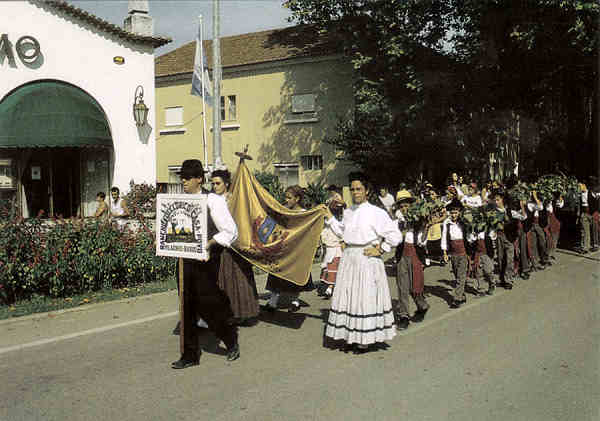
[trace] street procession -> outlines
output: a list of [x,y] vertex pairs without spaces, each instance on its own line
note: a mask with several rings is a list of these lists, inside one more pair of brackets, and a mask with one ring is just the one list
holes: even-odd
[[383,0],[13,0],[0,2],[0,373],[0,421],[75,420],[436,420],[592,421],[600,418],[600,114],[599,39],[600,4],[592,0]]

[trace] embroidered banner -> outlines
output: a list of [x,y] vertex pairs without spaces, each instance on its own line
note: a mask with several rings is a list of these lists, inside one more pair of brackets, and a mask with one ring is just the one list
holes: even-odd
[[238,226],[238,238],[232,248],[252,264],[267,272],[301,286],[307,284],[326,213],[325,205],[320,205],[308,211],[296,211],[288,209],[269,194],[252,175],[242,160],[239,165],[232,185],[229,206],[232,215]]
[[160,256],[181,257],[207,261],[209,256],[206,249],[207,239],[207,196],[203,194],[157,194],[156,230],[156,254]]

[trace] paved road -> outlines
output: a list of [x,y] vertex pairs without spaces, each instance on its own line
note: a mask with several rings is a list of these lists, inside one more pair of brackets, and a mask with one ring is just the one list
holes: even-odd
[[0,420],[262,420],[470,420],[583,421],[600,419],[600,367],[599,254],[585,257],[560,252],[558,264],[526,281],[519,281],[512,291],[499,290],[495,296],[478,299],[469,296],[467,306],[451,311],[447,304],[450,274],[448,268],[428,268],[425,274],[432,307],[424,323],[414,325],[391,341],[389,349],[358,356],[322,347],[323,315],[329,304],[309,292],[302,297],[310,305],[294,315],[282,312],[262,320],[257,326],[240,330],[242,359],[228,364],[223,350],[209,333],[202,337],[204,352],[199,367],[176,371],[170,368],[170,362],[178,358],[179,339],[170,333],[176,321],[177,297],[173,292],[69,311],[0,322]]

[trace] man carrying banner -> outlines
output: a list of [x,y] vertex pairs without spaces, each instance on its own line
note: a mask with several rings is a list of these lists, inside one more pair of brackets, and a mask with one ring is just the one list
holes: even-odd
[[[233,316],[227,296],[217,285],[221,250],[226,247],[230,247],[231,243],[237,239],[237,227],[228,209],[227,204],[224,198],[210,192],[207,197],[207,205],[208,209],[207,222],[208,239],[207,246],[210,256],[208,261],[200,261],[192,259],[183,259],[183,290],[181,300],[183,300],[183,350],[179,360],[172,363],[172,368],[181,369],[198,365],[201,352],[198,341],[198,331],[196,327],[196,321],[198,316],[205,320],[209,328],[227,347],[227,360],[232,361],[238,359],[240,355],[236,327],[229,324],[228,320]],[[185,194],[205,194],[202,188],[204,180],[204,171],[201,161],[194,159],[183,161],[180,174]]]

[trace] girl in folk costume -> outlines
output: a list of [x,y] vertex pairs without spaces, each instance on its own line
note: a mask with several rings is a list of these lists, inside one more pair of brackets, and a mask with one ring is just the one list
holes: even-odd
[[[308,291],[314,289],[311,274],[309,277],[308,283],[304,286],[299,286],[274,275],[270,274],[267,279],[266,289],[271,291],[271,297],[265,307],[268,312],[273,312],[277,309],[279,300],[282,294],[290,297],[291,300],[288,312],[295,312],[299,310],[301,306],[299,300],[299,296],[302,291]],[[305,210],[302,206],[302,202],[304,195],[304,189],[298,185],[289,186],[285,191],[285,206],[292,210],[304,211]]]
[[538,197],[537,192],[533,189],[530,199],[527,203],[528,226],[527,229],[527,241],[529,248],[529,255],[532,266],[536,270],[542,270],[550,264],[548,257],[547,250],[546,235],[540,224],[540,213],[544,208],[542,202]]
[[589,196],[589,204],[590,212],[592,216],[591,221],[591,230],[590,234],[591,242],[591,252],[594,252],[598,250],[600,246],[600,185],[596,184],[594,188],[590,188],[591,192]]
[[[259,315],[258,293],[251,264],[234,251],[227,248],[221,253],[221,259],[219,269],[218,285],[225,293],[228,296],[233,314],[233,318],[232,322],[239,325],[249,325]],[[212,172],[211,177],[212,188],[214,193],[228,200],[230,195],[228,191],[231,181],[231,173],[226,169],[220,169]]]
[[335,340],[343,340],[348,345],[356,344],[355,352],[359,353],[367,351],[369,345],[392,339],[396,333],[391,299],[382,254],[389,251],[400,242],[401,234],[396,223],[392,220],[386,211],[367,202],[368,189],[365,175],[355,173],[350,175],[350,189],[353,205],[344,211],[341,223],[331,216],[325,221],[335,233],[343,237],[345,246],[338,272],[325,332],[326,337]]
[[397,330],[403,330],[408,328],[410,320],[409,315],[409,296],[412,296],[417,308],[412,320],[419,323],[424,319],[429,307],[424,295],[424,272],[423,265],[417,253],[417,247],[425,248],[427,240],[428,225],[424,230],[417,229],[407,221],[406,215],[410,204],[416,200],[407,190],[402,190],[397,193],[396,200],[396,211],[395,215],[398,222],[398,226],[402,234],[401,242],[396,249],[397,272],[396,277],[398,292],[398,304],[396,309],[397,325]]
[[[338,269],[344,246],[342,237],[337,235],[329,226],[324,226],[321,236],[321,241],[325,249],[325,254],[321,266],[321,281],[327,288],[320,294],[329,299],[333,294]],[[334,189],[330,190],[330,195],[326,203],[334,218],[341,222],[343,210],[347,207],[341,195]]]
[[[514,272],[516,276],[517,272],[524,281],[530,278],[531,265],[530,258],[530,250],[527,233],[523,222],[527,220],[526,201],[522,200],[519,203],[520,211],[511,215],[514,221],[516,228],[516,237],[513,242],[514,250]],[[514,208],[517,208],[516,203],[517,200],[513,200]]]
[[468,260],[465,245],[465,234],[463,226],[459,219],[463,208],[461,201],[455,200],[446,207],[451,216],[444,221],[442,231],[442,246],[444,260],[447,262],[450,260],[452,264],[452,270],[456,280],[456,286],[453,292],[453,300],[451,304],[451,308],[457,308],[466,302],[465,288],[466,284],[468,265]]

